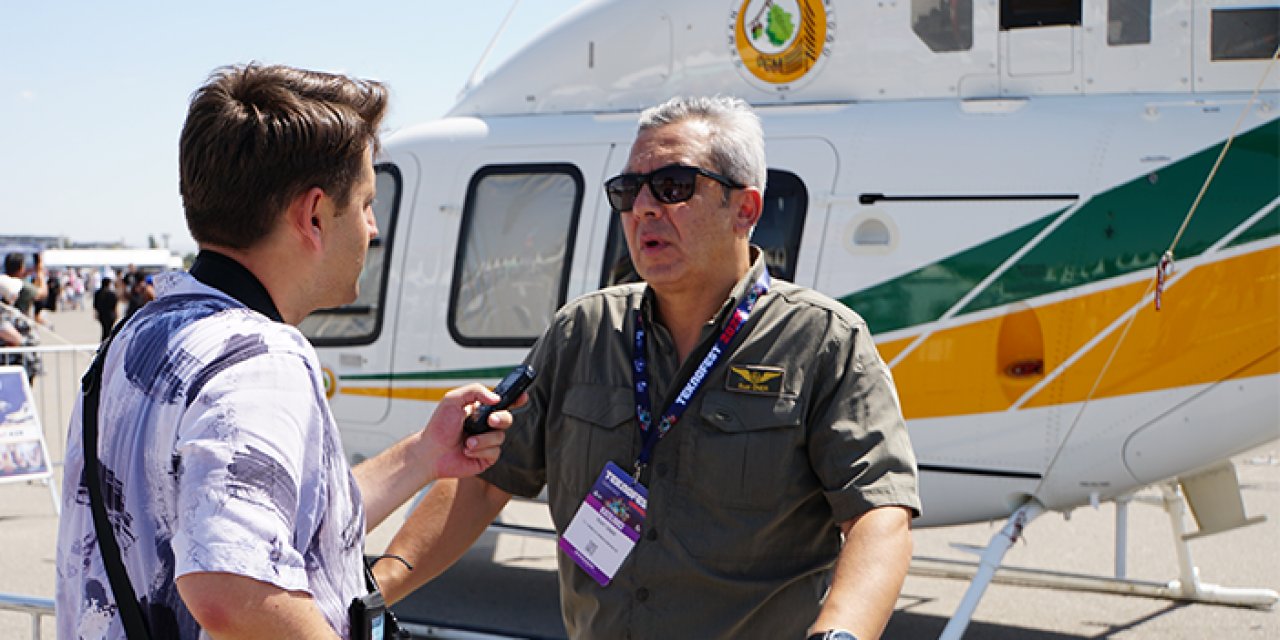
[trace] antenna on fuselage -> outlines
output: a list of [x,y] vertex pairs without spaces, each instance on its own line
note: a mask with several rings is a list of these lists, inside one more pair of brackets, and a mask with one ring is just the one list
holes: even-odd
[[521,0],[513,0],[512,4],[490,41],[486,48],[482,53],[475,67],[462,88],[459,93],[459,98],[466,94],[477,82],[480,75],[480,71],[502,33],[504,32],[506,27],[519,4]]

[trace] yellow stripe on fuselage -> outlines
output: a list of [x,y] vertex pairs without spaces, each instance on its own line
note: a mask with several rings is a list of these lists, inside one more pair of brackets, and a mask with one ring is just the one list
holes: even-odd
[[[1101,398],[1240,378],[1245,371],[1259,376],[1280,371],[1280,249],[1273,248],[1201,266],[1190,271],[1163,296],[1162,310],[1157,312],[1152,304],[1143,306],[1094,395]],[[1072,367],[1073,374],[1049,385],[1027,403],[1028,407],[1084,400],[1115,345],[1118,334],[1103,341]]]
[[344,387],[339,390],[341,394],[377,397],[387,397],[393,399],[438,402],[442,399],[449,389],[444,387],[398,387],[394,388],[384,387]]
[[[1097,344],[1022,406],[1038,407],[1278,373],[1280,365],[1280,251],[1273,247],[1193,268],[1165,292],[1161,312],[1144,304],[1095,392],[1090,393],[1122,332],[1118,330]],[[1003,411],[1013,404],[1141,299],[1149,284],[1143,281],[1035,308],[1015,304],[1006,315],[936,332],[894,368],[894,375],[907,419]],[[1043,359],[1043,373],[1018,377],[1008,374],[1011,362]],[[915,337],[910,337],[877,346],[887,361],[902,351]],[[1038,331],[1043,341],[1034,345],[1025,337]]]
[[[1165,293],[1161,312],[1144,304],[1097,390],[1089,394],[1122,331],[1113,332],[1027,401],[1025,407],[1040,407],[1213,382],[1280,373],[1280,248],[1269,248],[1192,268]],[[905,416],[911,419],[1005,411],[1142,298],[1149,284],[1142,281],[1034,308],[1016,304],[1003,316],[937,331],[893,369]],[[341,394],[434,402],[440,401],[449,387],[341,387]],[[1009,374],[1011,363],[1043,359],[1043,373],[1019,377]],[[912,336],[876,345],[884,359],[890,361],[916,338]]]

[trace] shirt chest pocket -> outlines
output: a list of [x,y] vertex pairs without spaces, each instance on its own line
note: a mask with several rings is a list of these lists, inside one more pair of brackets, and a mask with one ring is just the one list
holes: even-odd
[[769,510],[777,509],[785,496],[796,494],[802,484],[813,482],[804,447],[804,431],[801,424],[801,407],[792,396],[758,396],[722,391],[708,391],[702,400],[700,418],[693,443],[692,470],[692,489],[711,503],[741,509]]
[[638,452],[636,433],[634,397],[630,388],[598,385],[576,385],[566,392],[562,407],[563,429],[549,431],[548,437],[555,440],[549,447],[548,472],[562,483],[567,495],[578,501],[587,493],[607,462],[611,460],[626,469],[630,468]]

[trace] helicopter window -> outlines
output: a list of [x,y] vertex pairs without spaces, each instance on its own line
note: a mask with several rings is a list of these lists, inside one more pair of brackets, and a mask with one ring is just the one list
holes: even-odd
[[1107,44],[1113,46],[1143,44],[1149,44],[1151,40],[1151,0],[1108,0],[1108,27]]
[[372,207],[379,233],[370,243],[363,268],[359,277],[359,295],[353,303],[340,307],[313,311],[297,327],[316,346],[334,346],[368,344],[376,340],[381,329],[390,255],[393,245],[396,219],[400,203],[402,179],[398,168],[391,164],[375,165],[376,197]]
[[[771,276],[789,280],[794,279],[801,234],[807,209],[808,200],[807,191],[801,179],[793,173],[772,169],[768,171],[766,191],[763,198],[764,208],[750,241],[762,248]],[[612,219],[604,257],[605,268],[601,278],[601,287],[641,281],[631,262],[620,220],[622,215],[614,214]]]
[[1211,59],[1215,61],[1224,60],[1266,60],[1271,58],[1280,43],[1280,8],[1264,8],[1218,9],[1212,10],[1211,29]]
[[1005,30],[1022,28],[1072,25],[1077,26],[1081,24],[1081,0],[1000,0],[1000,29]]
[[971,50],[973,43],[973,0],[912,0],[912,28],[916,35],[934,52],[950,52]]
[[573,245],[583,194],[583,179],[577,167],[565,164],[484,166],[470,181],[464,208],[449,307],[449,331],[457,343],[464,346],[530,346],[549,324],[556,310],[565,302]]

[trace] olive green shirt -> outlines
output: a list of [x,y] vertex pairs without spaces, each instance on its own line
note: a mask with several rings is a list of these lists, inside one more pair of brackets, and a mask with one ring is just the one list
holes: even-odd
[[[816,617],[842,537],[836,525],[878,506],[901,505],[919,514],[915,462],[890,372],[876,351],[865,322],[850,309],[812,290],[775,279],[681,418],[659,443],[640,479],[650,493],[641,539],[607,587],[601,587],[562,552],[558,553],[563,617],[572,638],[800,638]],[[765,267],[758,257],[686,361],[680,364],[670,334],[655,320],[654,297],[643,284],[622,285],[589,294],[565,306],[531,352],[530,362],[538,372],[528,407],[518,412],[499,462],[482,477],[507,492],[532,498],[546,485],[555,529],[562,534],[608,460],[632,471],[642,444],[631,377],[635,309],[645,314],[652,409],[656,423],[719,335],[727,319]]]

